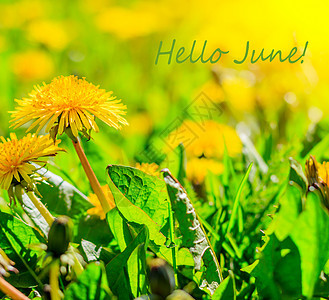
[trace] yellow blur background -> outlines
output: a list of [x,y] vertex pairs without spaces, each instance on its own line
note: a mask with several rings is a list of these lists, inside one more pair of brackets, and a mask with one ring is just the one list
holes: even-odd
[[[127,119],[131,126],[122,129],[122,136],[109,143],[112,148],[125,149],[126,159],[130,161],[145,147],[151,136],[161,133],[172,120],[180,116],[182,111],[202,91],[214,102],[222,105],[224,113],[221,118],[222,123],[235,127],[241,122],[245,123],[253,134],[253,139],[262,138],[267,128],[277,132],[278,141],[285,142],[305,136],[308,128],[326,119],[329,111],[329,74],[327,70],[329,59],[328,5],[323,1],[278,1],[274,2],[254,1],[177,1],[171,0],[149,1],[126,1],[80,0],[67,1],[33,0],[7,1],[1,0],[0,8],[0,135],[8,136],[9,131],[7,111],[14,110],[15,100],[27,96],[35,84],[48,83],[54,76],[75,74],[105,89],[110,90],[127,105]],[[174,60],[168,65],[165,58],[160,58],[159,65],[154,64],[160,41],[163,41],[163,49],[169,49],[173,39],[176,39],[177,49],[183,45],[188,51],[196,39],[195,54],[200,53],[204,40],[208,41],[206,52],[209,56],[217,47],[230,53],[224,56],[215,64],[187,61],[179,65]],[[296,46],[301,53],[307,41],[309,42],[303,64],[299,62],[293,64],[275,59],[271,62],[244,63],[239,65],[233,63],[233,58],[241,58],[248,40],[252,49],[259,53],[264,47],[265,55],[273,49],[282,51],[284,57]],[[104,135],[116,135],[112,130],[103,128]],[[121,154],[113,155],[115,160],[123,162]],[[102,144],[103,134],[98,134],[98,143]]]

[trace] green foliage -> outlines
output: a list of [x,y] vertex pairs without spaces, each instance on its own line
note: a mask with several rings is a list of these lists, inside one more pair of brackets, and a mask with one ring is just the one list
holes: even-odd
[[[121,253],[113,259],[106,265],[106,269],[109,285],[112,291],[117,295],[119,299],[131,299],[133,294],[135,298],[146,292],[145,287],[145,253],[148,241],[148,232],[147,227],[143,227],[138,234],[122,253]],[[128,268],[132,264],[134,268]],[[133,286],[136,290],[132,290]]]
[[183,237],[182,244],[181,246],[189,249],[192,254],[194,261],[194,267],[196,271],[200,271],[203,264],[205,268],[202,273],[200,281],[200,288],[205,290],[212,295],[222,280],[221,270],[215,253],[211,246],[206,234],[190,200],[186,192],[177,180],[166,170],[164,172],[164,178],[166,183],[172,206],[179,224],[179,229]]
[[91,263],[87,265],[86,269],[85,269],[76,282],[69,285],[65,294],[65,300],[81,299],[96,300],[106,300],[112,299],[112,294],[108,288],[107,283],[107,279],[105,269],[102,264]]
[[82,193],[74,186],[59,176],[43,168],[39,169],[39,174],[45,177],[46,181],[42,182],[38,185],[38,189],[41,195],[44,195],[44,201],[50,211],[55,215],[69,215],[73,220],[78,219],[83,215],[86,210],[92,207],[92,204],[88,200],[86,196]]
[[0,212],[0,247],[12,261],[16,262],[16,267],[20,271],[19,275],[10,276],[9,281],[18,287],[31,287],[40,283],[35,270],[37,269],[38,261],[38,251],[29,248],[29,244],[35,244],[44,243],[45,239],[34,229],[22,221],[11,215],[6,213]]

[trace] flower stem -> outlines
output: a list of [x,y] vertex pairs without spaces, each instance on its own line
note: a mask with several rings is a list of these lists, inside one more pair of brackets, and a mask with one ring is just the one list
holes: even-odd
[[52,300],[59,300],[61,299],[59,285],[59,262],[58,260],[54,260],[51,265],[50,268],[49,277],[49,281],[51,289],[50,291],[51,297]]
[[77,142],[73,142],[74,147],[77,153],[81,163],[88,178],[91,186],[94,192],[98,198],[100,202],[105,214],[110,210],[110,207],[105,195],[102,190],[99,182],[89,163],[89,162],[83,150],[79,141],[79,139]]
[[79,276],[84,270],[84,269],[76,255],[76,254],[72,245],[69,246],[69,250],[73,255],[74,263],[73,268],[77,276]]
[[27,194],[30,199],[35,206],[36,207],[47,222],[49,226],[51,226],[54,220],[54,218],[43,203],[40,200],[40,199],[35,196],[34,192],[27,192]]
[[10,284],[2,277],[0,275],[0,289],[1,291],[12,299],[15,300],[29,300],[29,298],[27,297],[22,293]]

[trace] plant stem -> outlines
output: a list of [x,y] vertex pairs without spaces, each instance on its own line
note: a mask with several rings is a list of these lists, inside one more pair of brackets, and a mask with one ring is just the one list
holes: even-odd
[[27,297],[22,293],[10,284],[2,277],[0,275],[0,289],[1,291],[12,299],[15,300],[29,300],[29,298]]
[[172,207],[170,201],[168,201],[169,222],[170,228],[170,245],[172,248],[172,257],[173,267],[175,279],[175,284],[177,288],[178,285],[177,266],[176,263],[176,248],[175,241],[174,237],[175,225]]
[[54,218],[43,203],[40,200],[40,199],[35,196],[34,192],[27,192],[27,194],[30,199],[35,206],[47,222],[49,226],[51,226],[54,220]]
[[79,140],[76,142],[72,141],[81,163],[87,176],[91,186],[94,192],[98,198],[100,202],[105,214],[110,210],[110,207],[107,200],[105,195],[102,190],[99,182],[95,175],[83,150],[79,141]]
[[51,289],[50,291],[51,297],[52,300],[59,300],[61,299],[59,285],[59,261],[57,260],[55,260],[51,263],[49,277],[49,281]]
[[84,270],[84,269],[76,255],[75,250],[74,252],[74,248],[71,244],[69,247],[69,251],[73,254],[74,264],[73,269],[75,272],[78,277]]
[[[33,203],[50,226],[51,226],[54,220],[54,218],[48,210],[41,201],[37,198],[33,192],[28,192],[27,194]],[[76,256],[76,254],[74,251],[72,246],[70,244],[69,249],[72,253],[73,254],[75,263],[74,268],[77,275],[81,274],[83,271],[84,270],[80,262]]]

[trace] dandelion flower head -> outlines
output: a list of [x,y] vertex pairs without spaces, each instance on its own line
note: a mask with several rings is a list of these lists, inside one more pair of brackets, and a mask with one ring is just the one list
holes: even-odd
[[117,129],[121,129],[121,125],[129,125],[124,117],[126,106],[112,94],[86,81],[85,78],[80,79],[75,76],[72,75],[68,76],[61,76],[54,78],[50,84],[37,85],[27,98],[20,100],[16,100],[18,105],[15,110],[11,112],[12,118],[12,126],[16,128],[32,121],[27,131],[37,128],[37,134],[44,126],[46,132],[51,132],[53,136],[60,135],[68,128],[74,137],[77,137],[79,132],[86,134],[87,131],[92,130],[98,133],[99,129],[96,123],[95,118],[99,119],[108,125]]
[[3,137],[0,137],[1,141],[0,146],[0,187],[3,189],[8,190],[12,184],[17,184],[24,180],[28,183],[32,183],[31,175],[35,172],[36,168],[32,163],[42,164],[47,163],[39,158],[54,156],[58,153],[56,152],[64,150],[58,147],[60,140],[58,140],[54,143],[49,135],[44,136],[40,136],[29,134],[21,139],[17,139],[17,136],[13,132],[7,140]]

